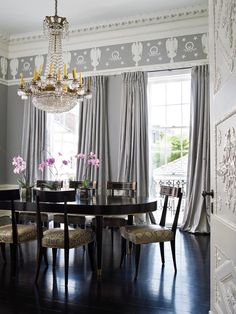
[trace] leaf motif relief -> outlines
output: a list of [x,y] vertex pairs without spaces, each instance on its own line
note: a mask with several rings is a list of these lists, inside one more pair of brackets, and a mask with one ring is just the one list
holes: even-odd
[[174,62],[174,58],[176,57],[177,53],[178,46],[178,42],[177,38],[168,38],[166,41],[166,46],[167,54],[170,59],[171,64],[172,63]]
[[98,48],[95,48],[91,49],[90,53],[91,63],[94,69],[95,72],[96,70],[96,69],[100,62],[101,56],[101,50]]
[[16,76],[18,72],[19,60],[15,58],[13,59],[11,59],[10,64],[10,71],[13,78],[14,79],[16,79]]
[[6,58],[5,57],[1,57],[1,70],[3,77],[3,79],[5,79],[7,72],[8,62]]
[[133,43],[131,48],[133,57],[133,61],[135,62],[135,66],[138,66],[138,62],[142,59],[143,45],[141,42],[137,42]]

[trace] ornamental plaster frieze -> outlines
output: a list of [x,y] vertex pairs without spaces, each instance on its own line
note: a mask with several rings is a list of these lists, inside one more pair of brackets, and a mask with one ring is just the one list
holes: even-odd
[[[208,57],[207,33],[196,33],[191,35],[174,36],[163,38],[157,38],[153,40],[137,41],[128,42],[128,43],[103,46],[95,46],[91,48],[78,49],[74,50],[68,50],[64,52],[63,58],[67,66],[68,71],[71,73],[73,68],[76,67],[78,71],[86,74],[90,73],[94,75],[111,72],[115,73],[125,71],[133,71],[149,69],[149,70],[174,68],[186,66],[190,66],[207,63]],[[19,79],[21,72],[25,79],[32,78],[34,69],[39,67],[42,63],[43,69],[43,74],[46,64],[46,53],[43,54],[39,53],[36,55],[21,57],[15,57],[8,59],[4,57],[0,57],[0,78],[6,79],[10,82],[14,82]]]

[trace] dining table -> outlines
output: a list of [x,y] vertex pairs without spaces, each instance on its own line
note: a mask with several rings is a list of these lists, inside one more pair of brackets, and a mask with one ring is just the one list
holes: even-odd
[[[96,219],[96,227],[95,232],[96,232],[97,266],[97,275],[101,277],[102,271],[102,254],[103,232],[103,216],[113,216],[128,215],[128,224],[133,224],[133,217],[138,214],[151,213],[157,209],[157,201],[150,197],[135,196],[135,197],[120,196],[100,195],[93,196],[87,199],[81,199],[77,193],[76,195],[76,201],[67,203],[67,210],[68,214],[76,214],[86,216],[94,216]],[[15,200],[15,210],[20,211],[36,211],[37,209],[36,202],[32,199],[31,201],[19,200]],[[64,206],[62,203],[52,204],[54,203],[44,203],[44,212],[57,213],[63,212]],[[0,209],[10,209],[10,202],[0,201]]]

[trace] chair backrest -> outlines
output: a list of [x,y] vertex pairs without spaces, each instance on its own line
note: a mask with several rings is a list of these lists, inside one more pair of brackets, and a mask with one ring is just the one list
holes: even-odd
[[9,190],[0,190],[0,200],[3,201],[7,201],[11,203],[11,213],[12,231],[13,243],[16,244],[17,244],[17,227],[15,213],[14,201],[20,199],[20,194],[19,189],[11,189]]
[[[82,186],[82,182],[84,181],[76,181],[70,180],[69,183],[69,188],[74,188],[75,190],[80,188]],[[96,194],[97,190],[97,182],[95,181],[89,181],[88,184],[88,188],[93,190],[92,193],[94,195]]]
[[36,187],[38,187],[42,190],[46,189],[44,188],[49,188],[55,190],[61,189],[63,186],[63,181],[53,180],[37,180],[36,183]]
[[175,213],[174,219],[173,221],[171,230],[174,232],[176,231],[178,220],[181,204],[182,199],[182,195],[181,188],[176,187],[172,186],[164,186],[164,185],[160,187],[160,195],[164,196],[165,197],[164,202],[161,218],[160,222],[160,226],[165,226],[167,210],[168,208],[168,203],[169,197],[173,197],[178,199],[176,208]]
[[137,184],[135,181],[129,182],[120,182],[108,181],[107,184],[107,192],[113,196],[117,193],[123,192],[123,195],[126,196],[135,197],[137,189]]
[[45,209],[45,203],[53,203],[55,208],[55,211],[58,211],[56,204],[59,203],[63,202],[64,204],[63,210],[64,216],[64,236],[65,242],[69,247],[69,238],[67,210],[67,202],[70,202],[75,201],[76,195],[75,190],[59,191],[58,189],[57,191],[51,190],[36,190],[37,215],[37,231],[38,241],[41,241],[43,235],[43,231],[41,217],[41,207]]

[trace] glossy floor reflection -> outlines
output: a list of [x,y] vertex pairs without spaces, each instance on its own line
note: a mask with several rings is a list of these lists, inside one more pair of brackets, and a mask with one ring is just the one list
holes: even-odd
[[[33,284],[35,265],[35,243],[22,246],[21,252],[20,271],[17,280],[10,280],[10,264],[4,265],[0,255],[0,314],[54,314],[58,313],[79,314],[89,313],[140,314],[171,314],[175,313],[180,314],[190,313],[195,314],[207,314],[209,310],[209,278],[210,274],[209,267],[209,236],[193,235],[177,232],[176,248],[178,273],[174,275],[171,253],[168,242],[165,249],[166,255],[166,263],[164,268],[161,267],[159,245],[145,245],[141,253],[141,262],[138,280],[133,282],[133,269],[134,263],[128,255],[121,270],[119,266],[120,252],[120,240],[117,232],[115,236],[113,248],[111,246],[111,239],[109,231],[105,229],[104,234],[103,275],[99,282],[96,277],[91,271],[87,254],[81,249],[71,250],[70,259],[68,292],[65,292],[64,281],[63,250],[59,254],[56,272],[52,272],[51,265],[46,271],[43,264],[41,270],[39,284],[37,288]],[[49,264],[51,261],[51,252],[49,251]]]

